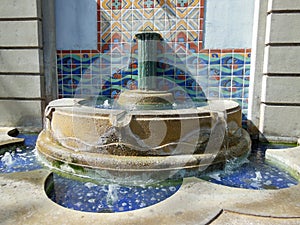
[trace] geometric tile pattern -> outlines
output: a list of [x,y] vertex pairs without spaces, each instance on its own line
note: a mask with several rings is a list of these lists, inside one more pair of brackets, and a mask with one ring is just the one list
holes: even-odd
[[[199,37],[203,30],[204,6],[203,0],[177,0],[173,1],[169,0],[138,0],[134,1],[130,0],[101,0],[100,8],[101,28],[100,32],[101,36],[102,52],[107,52],[112,49],[110,45],[115,41],[122,42],[130,42],[134,38],[134,34],[139,31],[160,31],[165,40],[170,42],[185,41],[188,43],[188,47],[197,53],[202,47],[202,38],[200,41]],[[117,33],[119,37],[115,38]]]
[[[160,84],[160,88],[172,89],[174,82],[193,98],[201,98],[202,90],[208,98],[228,98],[237,101],[242,107],[245,121],[247,116],[251,49],[203,49],[204,15],[204,0],[97,0],[97,36],[98,42],[97,49],[85,50],[57,50],[57,59],[58,90],[60,98],[79,96],[83,97],[101,95],[113,98],[117,97],[123,88],[134,89],[138,86],[137,79],[137,45],[134,35],[137,31],[158,31],[162,36],[165,43],[173,49],[172,54],[166,54],[163,62],[158,62],[157,66],[159,75],[167,79]],[[173,90],[177,97],[183,95],[180,90]]]
[[[241,105],[244,115],[247,116],[249,86],[250,66],[250,58],[251,52],[249,48],[243,51],[235,50],[222,52],[222,50],[207,50],[203,52],[195,54],[190,54],[180,59],[185,63],[185,69],[179,69],[175,67],[171,67],[163,63],[157,63],[158,71],[159,75],[172,81],[171,83],[160,83],[168,90],[172,89],[172,82],[182,87],[187,94],[193,98],[201,98],[202,90],[208,98],[226,98],[235,100]],[[59,97],[73,97],[76,95],[90,96],[101,95],[113,98],[116,98],[122,89],[134,89],[138,86],[137,79],[137,55],[132,55],[128,58],[118,57],[114,58],[110,55],[93,53],[73,54],[57,53],[57,62],[59,86]],[[172,61],[177,60],[170,54],[167,61],[172,65],[177,65]],[[175,95],[181,95],[180,91],[176,91]]]

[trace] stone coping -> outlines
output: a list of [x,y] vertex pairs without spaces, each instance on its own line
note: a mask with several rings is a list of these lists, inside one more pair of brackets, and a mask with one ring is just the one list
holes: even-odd
[[16,128],[6,127],[0,127],[0,146],[1,146],[9,144],[18,143],[22,143],[24,140],[24,138],[17,138],[13,136],[16,136],[18,134],[18,130]]
[[[203,113],[203,114],[211,112],[223,112],[230,113],[239,110],[239,103],[229,100],[210,100],[207,105],[195,108],[179,109],[154,110],[140,110],[128,111],[128,113],[136,114],[151,115],[157,115],[158,110],[162,115],[175,114],[173,113],[180,114],[184,114]],[[81,104],[86,101],[86,99],[74,98],[72,99],[64,98],[62,99],[54,100],[49,103],[47,108],[49,109],[53,107],[63,108],[67,111],[68,107],[70,111],[74,110],[78,113],[82,112],[84,113],[97,114],[95,113],[117,114],[126,110],[122,109],[107,109],[95,108]]]
[[300,178],[300,156],[299,158],[300,150],[300,146],[297,146],[299,147],[280,149],[267,149],[265,157],[266,157],[266,159],[277,165],[290,172],[294,175]]
[[[0,224],[107,224],[117,224],[121,225],[130,224],[207,224],[211,223],[218,224],[219,216],[221,220],[229,220],[228,224],[234,224],[229,221],[241,220],[241,224],[245,224],[241,218],[245,217],[249,220],[262,221],[254,224],[275,224],[271,221],[281,221],[300,222],[300,186],[298,185],[290,188],[277,190],[251,190],[228,187],[211,183],[195,178],[185,178],[179,191],[169,198],[157,204],[141,209],[129,212],[115,213],[94,213],[77,211],[65,208],[51,201],[44,192],[44,183],[50,171],[42,169],[34,171],[0,175],[0,188],[1,202],[2,206],[0,210]],[[235,215],[232,218],[228,217],[228,213]]]

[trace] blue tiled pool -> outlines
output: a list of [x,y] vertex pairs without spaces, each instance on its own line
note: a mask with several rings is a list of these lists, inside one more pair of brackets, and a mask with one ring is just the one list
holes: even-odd
[[31,134],[25,135],[21,134],[17,136],[21,138],[25,138],[24,144],[15,144],[8,146],[2,147],[1,150],[2,155],[0,155],[0,173],[1,173],[23,172],[32,170],[41,169],[42,165],[37,161],[36,155],[35,144],[37,138],[37,134]]
[[[47,193],[49,198],[61,205],[68,208],[82,211],[93,212],[120,212],[133,210],[143,208],[157,203],[164,200],[177,192],[181,185],[182,180],[167,180],[162,183],[148,186],[123,186],[116,184],[103,184],[88,180],[71,179],[54,173],[49,183]],[[284,148],[290,146],[278,145],[270,145],[260,144],[252,149],[251,155],[240,165],[237,168],[234,163],[228,163],[224,171],[215,171],[198,177],[214,183],[234,187],[250,189],[273,189],[286,188],[297,184],[299,182],[287,172],[280,169],[265,162],[264,153],[267,148]],[[8,147],[2,147],[0,150],[0,173],[10,173],[34,170],[43,168],[36,158],[35,145],[37,135],[18,135],[26,139],[23,145],[12,145]]]
[[71,209],[90,212],[121,212],[134,210],[153,205],[166,199],[177,192],[181,185],[182,180],[169,180],[162,183],[143,187],[144,186],[121,186],[117,184],[98,184],[88,181],[81,181],[69,179],[53,173],[53,187],[48,194],[48,197],[58,204]]
[[252,151],[249,157],[242,164],[237,167],[232,163],[227,164],[225,170],[221,171],[215,171],[200,177],[211,182],[228,186],[249,189],[274,189],[287,188],[294,185],[298,183],[297,179],[291,176],[288,172],[276,167],[265,161],[265,153],[266,149],[278,149],[292,147],[287,145],[271,144],[267,144],[261,143],[256,146],[252,147]]

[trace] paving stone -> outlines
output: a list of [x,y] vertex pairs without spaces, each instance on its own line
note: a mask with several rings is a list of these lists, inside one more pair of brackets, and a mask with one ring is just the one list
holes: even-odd
[[[0,223],[5,224],[75,224],[114,224],[123,225],[127,224],[136,225],[170,224],[174,225],[191,224],[207,224],[214,222],[213,224],[223,224],[224,221],[230,221],[224,224],[249,224],[251,222],[261,224],[277,224],[277,222],[284,222],[281,224],[289,224],[286,222],[300,222],[300,194],[299,185],[287,189],[275,190],[250,190],[227,187],[220,185],[210,183],[196,178],[186,178],[178,192],[167,199],[157,204],[138,210],[120,213],[93,213],[77,211],[65,208],[58,205],[51,201],[44,192],[44,185],[45,181],[51,172],[43,169],[28,172],[8,174],[0,174],[0,192],[1,198],[0,219]],[[224,212],[232,212],[232,217],[228,217]]]

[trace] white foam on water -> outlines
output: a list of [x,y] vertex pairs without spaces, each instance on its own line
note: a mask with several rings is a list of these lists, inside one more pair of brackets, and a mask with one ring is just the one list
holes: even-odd
[[260,171],[256,171],[258,172],[255,172],[256,176],[257,177],[252,180],[262,181],[260,180],[262,180],[262,176]]
[[105,100],[103,104],[103,108],[108,109],[111,107],[111,106],[108,101],[109,100]]
[[90,189],[90,188],[94,187],[98,186],[97,185],[91,182],[88,182],[83,185],[85,186]]
[[220,173],[216,172],[214,173],[209,174],[209,177],[214,179],[218,181],[221,181]]
[[9,166],[13,164],[13,158],[11,154],[12,153],[6,152],[5,153],[1,159],[1,161],[5,166]]
[[117,203],[118,197],[118,190],[117,190],[119,187],[119,185],[113,184],[109,184],[108,186],[107,199],[107,203],[113,205],[116,201]]

